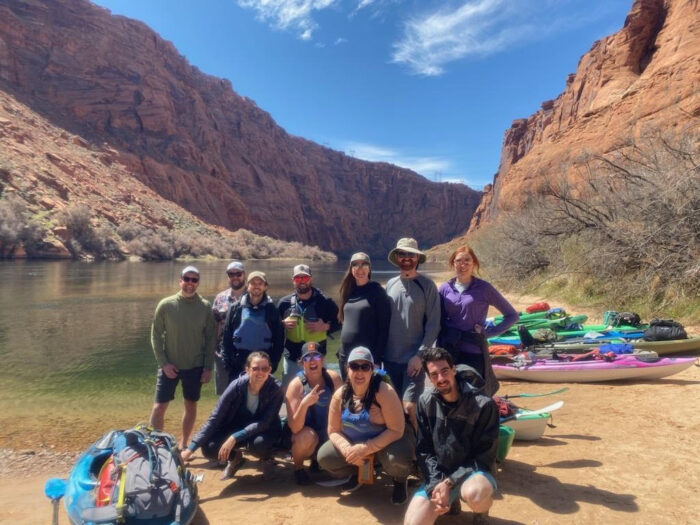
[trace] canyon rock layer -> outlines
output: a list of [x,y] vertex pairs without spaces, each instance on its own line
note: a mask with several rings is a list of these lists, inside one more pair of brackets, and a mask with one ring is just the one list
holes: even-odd
[[[411,235],[423,245],[437,244],[463,232],[479,202],[481,194],[461,184],[433,183],[413,172],[388,164],[362,161],[289,134],[251,100],[236,93],[228,80],[206,75],[187,62],[174,47],[142,23],[119,16],[83,0],[0,0],[0,89],[18,103],[24,105],[57,127],[97,148],[108,148],[111,161],[123,166],[135,185],[148,188],[161,198],[176,204],[209,224],[235,230],[242,228],[280,239],[298,241],[342,254],[361,249],[384,254],[400,236]],[[111,185],[114,181],[95,176],[74,179],[73,185]],[[58,200],[70,201],[70,186],[65,195]]]
[[481,203],[470,224],[470,233],[495,220],[501,212],[523,208],[549,179],[563,175],[575,183],[577,176],[584,168],[585,159],[593,155],[605,155],[643,137],[658,135],[691,139],[697,152],[700,111],[700,5],[697,0],[636,0],[620,31],[594,43],[591,49],[580,59],[576,73],[568,77],[564,91],[554,100],[542,103],[541,109],[526,119],[517,119],[505,134],[499,168],[492,185],[487,186]]

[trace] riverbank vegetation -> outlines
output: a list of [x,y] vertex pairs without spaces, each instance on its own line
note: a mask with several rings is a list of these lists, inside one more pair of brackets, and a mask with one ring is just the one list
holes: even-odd
[[180,228],[161,226],[145,226],[136,222],[125,223],[115,227],[103,218],[96,217],[87,206],[75,206],[63,209],[53,214],[32,215],[25,202],[15,196],[0,199],[0,258],[70,258],[87,261],[96,260],[121,260],[132,257],[153,261],[201,257],[251,259],[289,258],[334,261],[336,256],[317,247],[304,245],[298,242],[288,242],[256,234],[243,229],[232,232],[196,224],[185,225]]
[[661,315],[672,316],[694,323],[700,322],[700,166],[699,141],[690,134],[680,142],[657,137],[633,141],[608,154],[584,158],[575,180],[563,177],[549,178],[539,195],[532,196],[525,210],[504,214],[497,223],[477,233],[471,241],[484,263],[490,278],[506,289],[557,297],[572,304],[598,304],[608,309],[634,310],[646,317]]

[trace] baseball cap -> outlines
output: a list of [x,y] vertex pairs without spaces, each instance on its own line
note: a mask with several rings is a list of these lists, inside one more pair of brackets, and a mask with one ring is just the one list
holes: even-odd
[[368,361],[374,365],[373,357],[371,351],[367,348],[363,346],[358,346],[351,351],[348,357],[347,362],[349,363],[355,361]]
[[296,277],[298,275],[304,275],[311,276],[311,271],[308,265],[303,264],[299,264],[294,267],[293,272],[293,277]]
[[262,279],[267,285],[268,282],[265,273],[264,273],[260,271],[252,271],[248,276],[246,280],[247,285],[253,279],[257,277],[258,278]]
[[308,342],[303,345],[301,351],[301,357],[303,358],[305,355],[314,353],[321,354],[320,348],[318,342]]
[[226,272],[234,271],[238,271],[245,272],[245,269],[243,264],[239,261],[235,260],[230,263],[229,264],[226,269]]
[[198,275],[200,275],[200,274],[199,270],[194,266],[190,265],[183,269],[181,273],[181,277],[186,275],[188,273],[194,273]]
[[369,255],[363,252],[359,252],[355,253],[351,256],[350,263],[357,261],[364,261],[368,263],[371,263]]

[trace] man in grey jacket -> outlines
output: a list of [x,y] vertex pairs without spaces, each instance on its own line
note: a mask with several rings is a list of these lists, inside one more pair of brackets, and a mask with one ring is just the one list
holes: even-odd
[[423,474],[424,482],[411,500],[404,519],[404,525],[431,524],[441,515],[447,513],[456,514],[460,513],[460,500],[465,501],[475,514],[474,523],[484,523],[493,501],[493,493],[497,486],[493,475],[498,448],[499,418],[498,409],[491,398],[481,393],[483,379],[472,369],[465,365],[455,366],[448,351],[441,348],[430,348],[422,353],[422,364],[433,386],[425,391],[420,398],[417,409],[418,425],[418,437],[416,453],[419,466]]
[[415,429],[416,427],[416,403],[424,388],[424,377],[418,352],[434,345],[440,330],[440,302],[435,283],[430,279],[418,273],[418,266],[426,260],[425,254],[419,250],[415,238],[402,238],[397,242],[397,246],[389,253],[388,260],[400,269],[400,274],[387,282],[386,290],[391,302],[391,319],[387,344],[384,354],[384,366],[392,380],[395,389],[403,401],[404,409]]

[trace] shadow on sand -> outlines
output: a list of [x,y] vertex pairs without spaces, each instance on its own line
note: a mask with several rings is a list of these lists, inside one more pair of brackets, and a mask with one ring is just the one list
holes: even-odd
[[[502,464],[503,474],[498,478],[500,491],[505,494],[518,495],[527,498],[540,507],[556,514],[571,514],[579,510],[579,502],[584,502],[596,505],[601,505],[614,510],[625,512],[637,512],[639,508],[636,502],[636,496],[632,494],[620,494],[597,488],[590,484],[583,484],[563,483],[553,476],[537,472],[535,466],[512,460],[507,460]],[[558,468],[576,468],[601,466],[601,462],[584,460],[558,462],[547,466]]]

